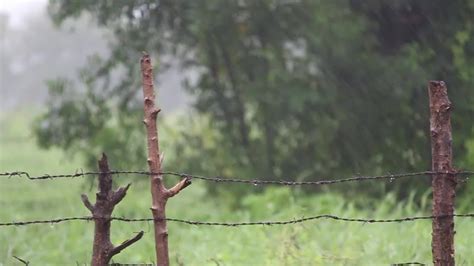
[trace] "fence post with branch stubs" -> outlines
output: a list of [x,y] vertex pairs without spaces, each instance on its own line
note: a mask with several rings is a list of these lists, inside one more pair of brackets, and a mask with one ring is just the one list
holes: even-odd
[[113,245],[110,238],[111,218],[114,207],[125,197],[126,193],[130,186],[130,184],[124,187],[119,187],[115,192],[112,188],[112,176],[110,172],[106,155],[104,153],[98,163],[101,174],[99,176],[99,190],[96,195],[96,203],[92,204],[86,195],[82,193],[81,198],[86,208],[90,210],[95,223],[95,228],[91,266],[100,266],[107,265],[113,256],[119,253],[124,249],[141,239],[143,235],[143,231],[139,232],[136,236],[123,242],[117,246]]
[[[434,265],[447,266],[455,265],[454,234],[454,210],[455,190],[457,183],[457,178],[452,163],[452,138],[450,117],[451,107],[451,103],[448,98],[446,83],[442,81],[429,81],[429,88],[430,112],[430,126],[432,158],[432,171],[439,173],[434,175],[432,179],[433,201],[432,215],[438,218],[433,218],[432,227],[432,247],[433,261]],[[447,217],[437,217],[445,215]]]
[[163,155],[160,154],[157,127],[157,116],[160,111],[155,105],[155,94],[154,90],[152,64],[149,55],[145,53],[141,59],[141,67],[144,102],[144,123],[146,128],[147,136],[148,157],[147,160],[151,174],[151,183],[152,205],[151,209],[154,221],[155,244],[157,265],[169,266],[168,243],[168,236],[166,220],[166,204],[168,199],[174,196],[187,186],[191,184],[191,177],[185,177],[172,188],[168,189],[163,185],[162,168]]

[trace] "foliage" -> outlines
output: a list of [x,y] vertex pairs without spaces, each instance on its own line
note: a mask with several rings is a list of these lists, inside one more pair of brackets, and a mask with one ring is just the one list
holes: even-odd
[[[472,198],[468,196],[470,195],[474,195],[474,182],[468,182],[462,185],[461,190],[460,190],[462,194],[460,195],[464,195],[467,196],[463,199],[459,200],[457,205],[461,208],[467,209],[472,206]],[[462,169],[474,169],[474,127],[473,125],[471,132],[471,137],[466,142],[467,152],[468,150],[466,158],[468,158],[467,159],[463,165],[461,165]],[[472,175],[471,178],[467,180],[472,180]]]
[[[138,124],[141,111],[138,61],[141,51],[149,51],[152,55],[173,54],[182,60],[183,66],[198,74],[197,82],[188,82],[188,90],[195,98],[196,115],[184,119],[183,128],[165,141],[174,142],[172,153],[180,160],[169,162],[174,166],[179,165],[181,170],[257,177],[266,176],[307,179],[317,176],[349,175],[358,172],[374,174],[429,168],[428,105],[426,87],[428,79],[442,79],[447,81],[454,104],[454,147],[458,158],[462,160],[466,154],[465,144],[474,114],[474,107],[469,101],[474,94],[470,63],[474,57],[472,28],[474,7],[471,1],[444,2],[440,1],[282,1],[270,0],[250,1],[188,0],[140,1],[64,1],[50,0],[51,17],[59,24],[86,11],[93,16],[98,24],[112,30],[115,36],[110,58],[92,61],[83,75],[82,94],[72,94],[78,89],[62,84],[62,90],[52,88],[50,109],[40,120],[36,132],[43,147],[58,146],[71,150],[79,150],[90,158],[98,150],[108,150],[113,161],[124,160],[123,165],[143,165],[143,142],[138,141],[141,128]],[[114,71],[122,74],[119,80],[109,79]],[[379,187],[363,188],[373,190]]]

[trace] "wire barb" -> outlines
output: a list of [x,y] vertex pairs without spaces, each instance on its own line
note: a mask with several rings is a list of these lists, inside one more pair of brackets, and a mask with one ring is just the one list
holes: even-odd
[[[424,220],[441,219],[450,217],[467,218],[474,218],[474,213],[468,213],[466,214],[440,215],[438,216],[418,216],[389,219],[370,219],[354,218],[338,217],[340,216],[326,214],[283,221],[268,221],[246,222],[214,222],[196,221],[172,218],[167,218],[164,220],[171,222],[184,223],[184,224],[200,226],[213,226],[236,227],[241,226],[270,225],[281,225],[296,224],[316,220],[327,219],[347,222],[366,223],[393,223],[410,222],[420,220]],[[85,216],[81,217],[69,217],[46,220],[23,221],[0,223],[0,226],[19,226],[37,224],[51,224],[72,221],[91,221],[97,219],[106,219],[112,221],[129,222],[127,223],[138,222],[145,222],[154,221],[154,218],[137,218],[115,217],[104,218],[98,217]]]

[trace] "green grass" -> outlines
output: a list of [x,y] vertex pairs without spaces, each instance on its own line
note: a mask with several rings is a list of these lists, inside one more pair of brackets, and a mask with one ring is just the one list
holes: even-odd
[[[288,226],[259,226],[234,228],[194,226],[169,222],[169,244],[172,265],[198,265],[383,265],[412,261],[431,264],[431,221],[422,221],[387,224],[365,224],[326,220],[321,220]],[[196,180],[191,186],[169,202],[168,217],[207,221],[238,221],[285,220],[321,214],[331,214],[345,217],[364,218],[397,218],[407,216],[428,214],[429,206],[416,207],[408,201],[400,204],[391,194],[373,204],[361,197],[356,206],[367,204],[366,208],[358,208],[339,194],[327,192],[306,196],[287,188],[271,188],[260,194],[253,193],[239,199],[243,208],[231,209],[225,202],[229,201],[223,193],[220,197],[208,197],[205,185]],[[90,262],[93,234],[93,222],[72,221],[67,223],[11,227],[0,227],[0,265],[22,265],[11,256],[17,256],[29,261],[34,265],[65,265]],[[0,222],[89,215],[79,196],[85,191],[93,201],[95,189],[89,190],[88,182],[81,178],[63,180],[31,181],[16,177],[2,178],[0,186]],[[74,173],[82,163],[57,150],[45,151],[37,148],[27,129],[27,119],[22,115],[1,116],[0,155],[0,172],[26,170],[34,174]],[[114,261],[124,263],[149,263],[154,261],[153,228],[151,223],[126,223],[114,222],[112,228],[113,243],[119,243],[142,229],[146,233],[140,241],[114,257]],[[135,178],[133,184],[124,200],[116,207],[114,215],[129,217],[149,217],[150,196],[148,182],[138,182]],[[474,265],[474,247],[472,243],[473,219],[456,219],[456,260],[459,265]],[[115,181],[122,185],[131,180],[120,175]]]

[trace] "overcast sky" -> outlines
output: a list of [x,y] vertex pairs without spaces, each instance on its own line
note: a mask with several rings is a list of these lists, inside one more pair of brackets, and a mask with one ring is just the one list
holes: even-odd
[[11,27],[20,27],[24,26],[24,18],[34,13],[38,13],[43,11],[47,4],[47,0],[0,0],[0,12],[8,13],[10,19],[10,23]]

